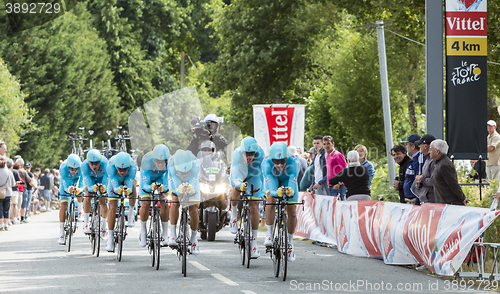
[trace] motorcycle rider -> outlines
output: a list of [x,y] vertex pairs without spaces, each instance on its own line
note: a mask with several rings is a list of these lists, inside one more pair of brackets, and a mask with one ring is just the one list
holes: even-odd
[[216,114],[209,114],[205,117],[204,122],[198,123],[193,130],[194,131],[192,140],[187,148],[190,151],[194,154],[198,154],[199,147],[203,141],[208,140],[213,141],[218,150],[223,150],[228,144],[226,139],[220,134],[217,131],[219,127],[219,120]]
[[[237,232],[237,208],[241,190],[251,195],[248,199],[252,200],[261,200],[265,195],[262,188],[263,176],[261,168],[261,164],[265,156],[263,149],[258,145],[256,140],[252,137],[246,137],[241,142],[241,146],[235,149],[231,166],[230,181],[233,188],[231,192],[231,207],[230,232],[234,234]],[[251,258],[258,258],[260,254],[257,243],[257,235],[260,217],[259,212],[258,201],[249,202],[252,231],[253,236],[251,242]],[[248,191],[253,187],[253,191]]]

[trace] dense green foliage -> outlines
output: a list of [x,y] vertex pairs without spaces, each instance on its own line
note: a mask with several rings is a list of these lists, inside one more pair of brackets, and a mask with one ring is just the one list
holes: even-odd
[[[417,42],[425,43],[425,1],[319,0],[178,0],[63,0],[62,13],[55,15],[14,15],[0,9],[1,87],[0,98],[5,106],[0,123],[0,138],[8,142],[10,148],[41,167],[54,165],[69,153],[69,144],[63,140],[80,126],[95,130],[94,143],[106,138],[104,131],[120,125],[127,127],[129,115],[138,108],[145,115],[144,103],[181,88],[181,52],[185,53],[185,86],[195,86],[200,102],[190,110],[216,113],[241,128],[243,134],[253,135],[252,105],[263,103],[293,103],[306,104],[306,147],[310,147],[313,135],[333,135],[338,149],[346,152],[357,144],[365,144],[370,151],[369,157],[379,168],[376,189],[384,195],[385,144],[375,21],[384,19],[394,142],[400,141],[412,132],[425,133],[425,47],[398,36],[394,32]],[[488,1],[488,61],[500,62],[500,33],[497,29],[500,18],[500,4]],[[489,119],[498,119],[497,100],[499,92],[500,66],[491,62],[488,66]],[[180,119],[180,101],[173,101],[169,106],[172,117]],[[177,128],[166,128],[176,134],[190,135],[185,124],[178,124]],[[161,130],[154,130],[153,142],[159,140]]]

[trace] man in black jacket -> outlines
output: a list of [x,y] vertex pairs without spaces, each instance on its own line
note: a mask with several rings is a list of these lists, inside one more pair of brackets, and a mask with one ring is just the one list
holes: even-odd
[[398,191],[401,203],[406,203],[403,186],[405,180],[406,170],[410,160],[406,153],[406,148],[402,145],[398,144],[391,149],[391,153],[394,159],[399,166],[399,176],[392,182],[394,189]]
[[204,121],[200,122],[193,119],[192,124],[194,123],[195,127],[193,129],[193,138],[186,150],[191,151],[196,156],[200,150],[199,147],[202,142],[206,140],[210,140],[213,141],[217,148],[217,150],[224,150],[228,144],[226,139],[222,135],[218,133],[219,123],[218,117],[214,114],[210,114],[205,117]]
[[471,199],[466,198],[458,182],[456,168],[447,155],[448,149],[448,145],[445,140],[433,140],[430,146],[430,158],[436,162],[435,168],[432,174],[432,177],[434,181],[434,190],[436,203],[456,205],[466,205]]

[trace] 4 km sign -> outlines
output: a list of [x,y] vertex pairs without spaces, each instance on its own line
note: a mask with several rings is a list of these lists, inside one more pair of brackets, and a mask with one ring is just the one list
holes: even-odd
[[[446,137],[450,146],[449,154],[458,159],[477,159],[480,154],[486,158],[486,140],[484,130],[487,119],[487,0],[446,0],[446,15],[445,19],[446,35]],[[463,118],[475,118],[471,120]]]

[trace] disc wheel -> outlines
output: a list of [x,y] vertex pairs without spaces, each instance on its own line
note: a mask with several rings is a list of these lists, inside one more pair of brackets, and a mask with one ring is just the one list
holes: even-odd
[[123,242],[124,234],[125,218],[124,211],[124,207],[125,206],[121,205],[119,211],[118,227],[117,238],[116,237],[117,243],[117,258],[119,262],[121,262],[122,256]]
[[281,246],[280,239],[280,234],[281,230],[280,229],[279,218],[276,218],[274,223],[273,230],[273,248],[271,253],[271,257],[273,261],[273,268],[275,277],[279,276],[280,269],[281,253],[280,244]]
[[288,235],[286,218],[286,214],[283,213],[282,220],[282,230],[279,231],[283,232],[279,235],[281,235],[281,254],[282,258],[281,269],[281,273],[283,277],[283,281],[286,281],[287,272],[288,252]]
[[188,252],[187,249],[187,213],[185,209],[186,208],[183,208],[182,215],[182,245],[181,243],[182,249],[182,272],[184,276],[185,278],[187,273],[186,267],[187,257]]

